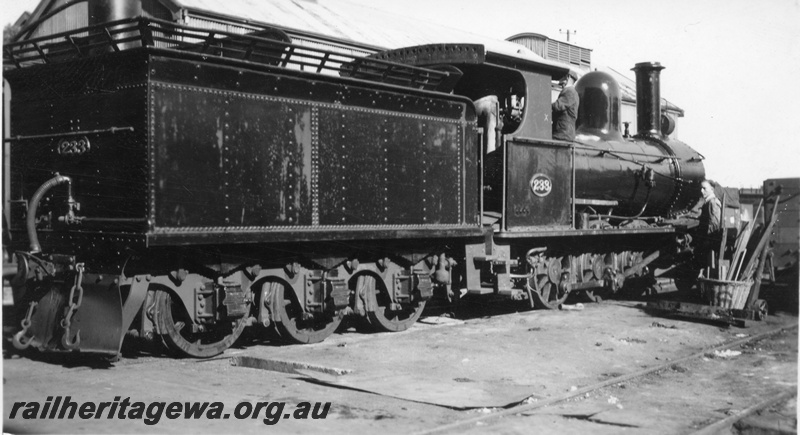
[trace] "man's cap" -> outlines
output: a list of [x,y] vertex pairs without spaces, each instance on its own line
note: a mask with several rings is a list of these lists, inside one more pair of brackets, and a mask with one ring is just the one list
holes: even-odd
[[570,69],[567,74],[567,76],[568,76],[574,79],[574,80],[578,80],[578,76],[577,72],[571,69]]

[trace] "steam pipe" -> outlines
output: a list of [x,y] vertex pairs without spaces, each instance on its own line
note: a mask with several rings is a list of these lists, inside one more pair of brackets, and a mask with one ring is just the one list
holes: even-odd
[[36,229],[36,213],[40,202],[44,195],[52,188],[63,183],[68,183],[68,201],[71,205],[74,201],[72,195],[72,181],[70,177],[56,174],[56,176],[47,181],[39,187],[32,197],[28,211],[26,221],[27,231],[30,243],[30,253],[39,253],[41,250]]

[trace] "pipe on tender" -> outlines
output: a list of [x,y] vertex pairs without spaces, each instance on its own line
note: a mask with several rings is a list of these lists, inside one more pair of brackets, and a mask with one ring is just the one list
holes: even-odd
[[47,181],[39,187],[32,197],[28,210],[26,220],[26,224],[30,245],[30,253],[39,253],[41,250],[36,229],[36,214],[39,204],[44,196],[49,190],[58,185],[64,183],[68,183],[69,187],[68,197],[72,200],[72,179],[67,176],[57,175]]

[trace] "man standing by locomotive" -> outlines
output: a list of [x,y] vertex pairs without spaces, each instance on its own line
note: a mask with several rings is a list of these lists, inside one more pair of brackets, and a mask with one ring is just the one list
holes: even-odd
[[553,139],[571,141],[575,139],[575,126],[578,112],[579,102],[579,97],[574,85],[577,80],[577,73],[571,69],[558,83],[563,88],[556,101],[552,103],[552,117],[553,115],[552,135]]
[[699,219],[699,223],[696,234],[698,241],[698,251],[696,256],[697,260],[705,266],[715,267],[711,259],[711,253],[715,252],[721,241],[721,220],[722,208],[721,201],[716,197],[715,190],[715,183],[710,180],[703,180],[701,183],[701,192],[703,199],[703,203],[700,212]]

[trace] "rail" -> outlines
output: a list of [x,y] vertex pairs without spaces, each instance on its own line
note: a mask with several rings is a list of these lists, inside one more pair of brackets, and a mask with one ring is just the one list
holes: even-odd
[[199,54],[208,59],[229,59],[257,64],[322,74],[343,76],[425,90],[436,90],[445,83],[448,76],[447,72],[413,66],[382,60],[351,55],[292,43],[290,38],[281,30],[271,29],[245,34],[240,34],[218,30],[197,28],[152,18],[132,18],[105,23],[4,45],[3,55],[5,64],[19,69],[33,65],[66,62],[133,48],[150,47]]

